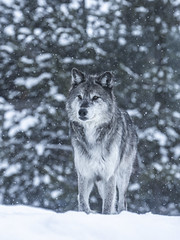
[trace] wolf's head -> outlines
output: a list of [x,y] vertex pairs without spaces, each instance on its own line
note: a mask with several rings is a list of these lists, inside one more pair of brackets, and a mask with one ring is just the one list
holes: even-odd
[[91,122],[93,121],[100,124],[107,121],[111,120],[113,112],[114,112],[115,104],[113,90],[113,77],[111,72],[105,72],[100,75],[87,75],[75,68],[73,68],[71,74],[72,78],[71,87],[68,100],[66,106],[69,118],[72,121],[85,122]]

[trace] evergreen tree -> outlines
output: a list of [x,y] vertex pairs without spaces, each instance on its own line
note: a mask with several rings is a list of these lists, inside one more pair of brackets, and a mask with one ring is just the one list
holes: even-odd
[[[10,204],[17,203],[29,204],[61,210],[69,209],[74,207],[74,201],[71,196],[74,191],[74,175],[72,175],[73,164],[71,156],[71,150],[68,137],[68,132],[67,121],[65,118],[65,99],[64,92],[67,92],[67,85],[66,76],[61,63],[65,57],[63,56],[64,48],[62,41],[56,32],[58,28],[61,33],[64,21],[59,21],[60,16],[66,20],[65,13],[61,10],[62,4],[55,6],[54,3],[47,5],[39,5],[39,1],[16,1],[13,6],[9,7],[4,4],[2,10],[9,14],[4,15],[4,29],[2,39],[4,42],[4,52],[0,55],[3,59],[1,85],[2,96],[8,100],[12,107],[4,113],[4,122],[2,129],[3,142],[6,143],[3,148],[4,157],[1,159],[7,163],[2,170],[4,174],[2,175],[1,187],[4,192],[2,199],[2,203]],[[19,18],[13,18],[15,11]]]

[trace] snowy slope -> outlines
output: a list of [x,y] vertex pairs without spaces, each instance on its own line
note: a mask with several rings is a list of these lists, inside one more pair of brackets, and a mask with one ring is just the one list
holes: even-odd
[[69,212],[62,214],[58,214],[54,212],[36,208],[21,206],[0,206],[0,240],[78,240],[144,240],[180,240],[180,217],[173,217],[154,215],[150,214],[140,215],[128,212],[123,212],[119,215],[113,215],[109,216],[105,215],[95,214],[86,215],[85,213],[73,212]]

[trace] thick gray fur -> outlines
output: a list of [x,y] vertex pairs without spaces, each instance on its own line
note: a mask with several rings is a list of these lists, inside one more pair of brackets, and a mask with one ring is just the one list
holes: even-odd
[[70,123],[70,128],[72,144],[74,152],[74,160],[78,178],[78,197],[79,211],[91,212],[89,204],[89,197],[94,185],[96,185],[102,200],[102,214],[113,214],[121,212],[125,208],[124,203],[124,198],[128,185],[137,151],[137,135],[133,124],[127,112],[117,107],[116,101],[113,92],[113,77],[111,72],[106,72],[101,75],[87,75],[75,68],[72,71],[72,84],[67,101],[66,107]]

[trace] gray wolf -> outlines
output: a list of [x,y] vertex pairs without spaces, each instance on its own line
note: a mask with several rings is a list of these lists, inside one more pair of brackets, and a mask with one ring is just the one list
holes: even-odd
[[133,124],[127,112],[119,108],[118,108],[113,91],[113,75],[109,72],[105,72],[100,75],[88,75],[82,72],[77,69],[73,68],[71,73],[72,77],[72,83],[67,100],[66,107],[70,123],[71,140],[74,152],[74,160],[78,178],[78,203],[79,211],[91,212],[89,204],[89,197],[94,185],[96,185],[101,198],[102,198],[102,214],[111,214],[120,213],[124,208],[124,198],[128,185],[137,151],[137,135]]

